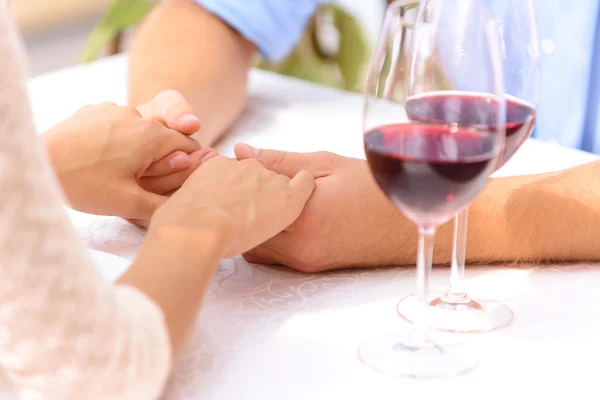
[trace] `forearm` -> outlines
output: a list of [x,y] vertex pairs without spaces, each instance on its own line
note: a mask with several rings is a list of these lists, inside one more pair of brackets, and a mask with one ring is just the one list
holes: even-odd
[[[516,262],[594,260],[600,259],[600,248],[595,241],[600,235],[600,179],[594,176],[596,170],[600,170],[600,164],[595,163],[556,173],[491,179],[486,188],[469,208],[467,259],[469,263]],[[452,240],[455,224],[451,221],[438,229],[434,259],[435,264],[449,264],[452,252]],[[416,251],[416,237],[414,244],[409,250]],[[406,253],[398,257],[404,262]]]
[[220,259],[223,255],[228,241],[228,234],[218,220],[212,220],[204,230],[200,226],[192,232],[187,230],[153,222],[143,246],[131,268],[120,278],[118,283],[134,287],[148,296],[162,309],[171,343],[172,354],[175,359],[185,345],[195,323],[206,293],[211,283]]
[[[557,173],[494,179],[473,205],[469,222],[469,236],[467,256],[470,262],[559,261],[600,260],[600,247],[596,244],[600,233],[600,177],[597,172],[600,171],[600,163],[596,162]],[[446,237],[450,237],[452,229],[447,229]]]
[[102,280],[92,263],[88,261],[83,244],[71,226],[62,204],[59,190],[35,133],[27,101],[27,94],[19,62],[17,32],[8,15],[6,1],[0,0],[0,144],[0,159],[4,162],[0,171],[0,185],[5,195],[0,204],[0,274],[0,295],[3,303],[0,309],[0,367],[21,393],[33,397],[69,399],[83,396],[87,399],[113,398],[126,399],[156,398],[162,389],[170,363],[167,336],[160,310],[144,296],[128,288],[116,289]]
[[129,100],[132,105],[138,105],[148,101],[161,91],[172,89],[180,91],[192,105],[195,113],[202,120],[202,127],[196,137],[202,145],[212,145],[242,111],[246,96],[247,76],[255,50],[254,46],[216,17],[205,11],[195,3],[184,0],[172,0],[167,2],[157,5],[139,29],[129,51]]
[[[564,171],[553,173],[492,179],[482,193],[469,207],[467,254],[467,263],[566,261],[600,260],[600,248],[597,244],[597,239],[600,235],[600,176],[600,161]],[[392,255],[390,264],[403,265],[414,264],[417,250],[417,230],[414,224],[402,216],[390,217],[393,208],[390,204],[390,210],[382,213],[387,221],[397,221],[394,225],[379,224],[388,227],[379,253]],[[454,229],[454,219],[439,228],[436,234],[434,257],[434,264],[449,264],[451,259]]]

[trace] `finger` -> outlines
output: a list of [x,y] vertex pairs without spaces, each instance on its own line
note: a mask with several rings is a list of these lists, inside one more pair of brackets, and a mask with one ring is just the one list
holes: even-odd
[[237,143],[234,148],[235,155],[239,160],[250,159],[256,159],[262,163],[266,168],[281,174],[291,177],[295,176],[299,172],[303,170],[311,172],[315,177],[319,177],[326,173],[328,165],[328,153],[297,153],[274,150],[259,150],[247,144],[241,143]]
[[212,151],[205,155],[202,159],[202,163],[203,163],[213,158],[221,156],[220,155],[220,153],[218,151],[211,148],[207,148],[209,149],[213,150]]
[[242,256],[244,260],[250,263],[258,264],[271,265],[285,265],[281,262],[277,261],[275,257],[274,257],[269,253],[263,250],[259,247],[252,250],[243,254]]
[[297,174],[289,181],[288,186],[292,193],[290,204],[292,210],[296,212],[296,219],[300,214],[304,208],[305,205],[311,196],[316,186],[315,179],[311,173],[307,171],[302,171]]
[[144,189],[151,192],[163,195],[178,189],[182,186],[192,173],[204,162],[219,155],[214,149],[206,148],[195,152],[190,155],[190,164],[188,168],[171,174],[160,176],[142,177],[139,181],[140,186]]
[[[130,218],[125,220],[139,227],[146,229],[148,229],[150,224],[151,220],[137,219]],[[163,195],[164,197],[169,198],[177,191],[175,190],[168,192]]]
[[200,119],[193,113],[193,109],[191,105],[184,97],[181,93],[175,90],[168,90],[160,93],[150,102],[138,107],[138,109],[143,116],[148,118],[152,118],[162,123],[166,126],[179,132],[188,135],[194,134],[200,129],[201,125]]
[[262,244],[247,252],[243,253],[243,257],[247,262],[271,265],[286,265],[286,261],[289,260],[285,253],[286,246],[294,243],[289,243],[286,233],[280,233]]
[[176,151],[181,151],[187,154],[190,154],[200,149],[200,145],[197,141],[174,130],[161,127],[161,130],[152,138],[151,142],[153,157],[153,164],[170,154]]
[[150,102],[139,105],[135,107],[135,108],[138,112],[142,118],[149,119],[154,119],[158,122],[166,126],[166,123],[160,118],[154,118],[153,115],[153,104],[151,100]]
[[146,229],[148,229],[150,222],[149,220],[133,219],[127,219],[127,221],[139,227]]
[[282,192],[285,196],[278,198],[274,198],[274,210],[282,210],[280,230],[273,233],[272,238],[276,234],[292,225],[298,218],[301,214],[306,204],[315,188],[315,178],[307,171],[301,171],[287,183],[288,188],[288,192]]
[[190,156],[184,152],[180,151],[175,151],[150,165],[150,167],[144,171],[142,177],[161,176],[168,175],[188,168],[190,164]]
[[136,188],[131,196],[132,202],[125,218],[127,219],[142,220],[150,220],[155,211],[167,201],[168,197],[149,192],[136,185]]
[[[179,171],[187,170],[191,164],[190,155],[187,154],[181,151],[176,151],[153,163],[142,175],[142,177],[148,177],[169,175]],[[192,154],[199,153],[200,160],[208,154],[215,151],[214,149],[207,147],[196,151]]]

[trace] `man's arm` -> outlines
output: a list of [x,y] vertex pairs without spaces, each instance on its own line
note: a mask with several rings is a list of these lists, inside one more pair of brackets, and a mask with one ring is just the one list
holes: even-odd
[[[251,262],[280,263],[307,272],[355,266],[409,265],[415,263],[417,247],[417,227],[397,210],[376,185],[365,161],[338,156],[330,153],[285,153],[273,150],[255,150],[246,145],[236,145],[236,155],[241,159],[256,158],[269,169],[291,176],[301,170],[309,170],[317,179],[317,187],[299,219],[281,235],[245,255]],[[493,179],[470,207],[467,256],[470,263],[600,260],[600,161],[559,172]],[[449,222],[439,228],[436,237],[434,260],[435,264],[449,264],[452,250],[453,223]]]
[[[472,262],[519,261],[565,261],[600,260],[600,247],[597,242],[600,235],[600,162],[595,162],[567,170],[554,173],[493,179],[478,199],[474,202],[470,212],[469,229],[468,260]],[[451,237],[451,227],[444,227],[441,233],[447,238]],[[445,256],[440,262],[449,262]]]
[[141,26],[132,42],[129,52],[129,102],[133,105],[138,105],[149,101],[161,91],[173,89],[179,91],[192,106],[194,114],[201,119],[202,127],[196,137],[203,146],[211,146],[231,124],[243,109],[246,94],[247,76],[256,48],[253,44],[228,26],[224,22],[193,2],[182,0],[173,0],[157,5]]

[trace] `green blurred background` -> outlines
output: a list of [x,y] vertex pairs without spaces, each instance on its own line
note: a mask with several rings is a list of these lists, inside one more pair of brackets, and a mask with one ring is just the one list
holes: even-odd
[[[257,67],[302,79],[333,86],[348,90],[359,90],[362,82],[362,78],[370,53],[370,45],[364,28],[356,18],[340,3],[330,3],[320,6],[308,25],[302,38],[286,59],[281,62],[273,63],[258,58],[256,62]],[[150,0],[114,0],[101,20],[94,29],[85,47],[81,58],[81,62],[89,62],[95,59],[108,47],[110,53],[120,52],[124,32],[140,23],[155,4]]]
[[[73,65],[79,62],[88,62],[101,57],[126,51],[128,42],[137,25],[159,0],[16,0],[11,3],[24,36],[34,75]],[[255,63],[257,67],[311,81],[329,85],[348,90],[361,90],[364,75],[380,26],[388,0],[331,0],[331,3],[322,5],[310,21],[302,38],[289,56],[280,63],[269,63],[258,58]]]

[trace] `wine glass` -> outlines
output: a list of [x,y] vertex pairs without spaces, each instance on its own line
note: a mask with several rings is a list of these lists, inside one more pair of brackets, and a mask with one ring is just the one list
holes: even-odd
[[[540,56],[533,4],[531,0],[484,0],[497,24],[502,47],[503,68],[506,103],[506,133],[505,146],[498,168],[505,164],[531,134],[534,127],[540,87]],[[513,318],[513,312],[506,304],[490,299],[473,299],[466,291],[463,284],[466,252],[468,209],[464,209],[456,216],[449,288],[445,292],[431,293],[430,328],[436,330],[458,333],[476,333],[487,332],[509,325]],[[398,306],[399,314],[411,322],[420,311],[416,296],[408,296]],[[449,77],[452,82],[462,81],[463,75]],[[469,86],[469,82],[464,82],[463,87]],[[454,101],[449,96],[446,101]]]
[[[434,237],[437,228],[470,204],[483,188],[490,174],[494,171],[503,147],[506,115],[502,74],[501,48],[496,23],[490,16],[484,2],[477,0],[422,0],[419,4],[414,22],[407,24],[406,6],[397,1],[388,8],[381,35],[369,71],[365,96],[364,125],[364,145],[369,167],[379,187],[396,207],[417,225],[419,234],[417,262],[417,302],[419,309],[415,316],[412,333],[373,338],[362,344],[357,354],[363,363],[377,370],[401,376],[424,378],[456,376],[474,369],[479,362],[473,353],[460,346],[443,347],[433,341],[429,333],[427,294],[432,265]],[[466,77],[477,74],[479,78],[475,86],[470,80],[468,85],[454,84],[449,78],[456,76]],[[412,27],[407,51],[402,50],[406,46],[408,25]]]

